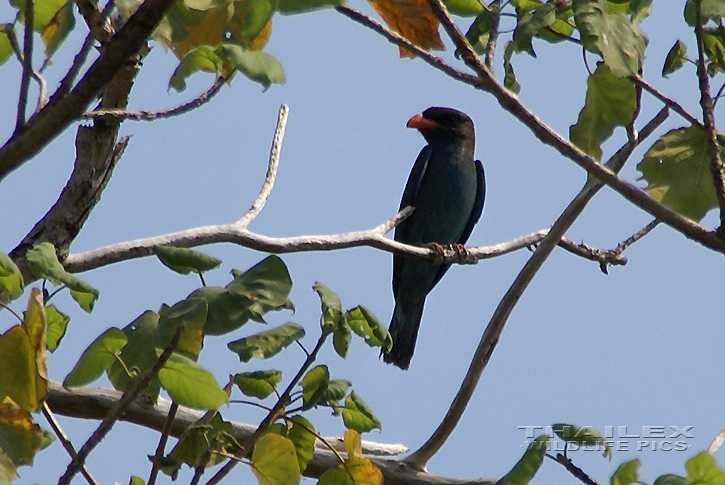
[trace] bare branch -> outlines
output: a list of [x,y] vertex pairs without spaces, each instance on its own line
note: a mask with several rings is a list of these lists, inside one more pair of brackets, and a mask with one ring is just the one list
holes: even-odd
[[151,121],[168,118],[184,114],[198,108],[212,99],[229,79],[229,77],[218,77],[210,88],[193,100],[176,107],[168,109],[155,111],[144,110],[136,111],[127,111],[116,109],[104,109],[91,111],[83,114],[82,117],[87,118],[122,121],[122,120]]
[[683,108],[680,104],[657,89],[646,81],[639,75],[634,75],[629,78],[636,84],[640,86],[645,90],[688,121],[688,122],[694,126],[703,127],[702,123],[693,115]]
[[[494,485],[497,480],[489,479],[461,480],[448,478],[412,470],[393,456],[407,452],[406,446],[398,444],[387,444],[362,440],[362,450],[365,456],[371,459],[384,475],[385,483],[391,485]],[[85,419],[102,419],[118,402],[122,393],[113,389],[91,388],[86,387],[67,390],[57,383],[51,382],[49,386],[48,405],[56,414]],[[146,427],[160,432],[164,425],[172,402],[160,397],[155,405],[149,405],[146,400],[138,399],[132,402],[120,419]],[[304,473],[305,477],[318,478],[327,470],[339,466],[339,461],[334,453],[327,449],[325,444],[318,440],[313,456]],[[180,406],[171,428],[171,435],[178,438],[184,430],[200,419],[205,413]],[[237,442],[246,442],[256,429],[253,425],[231,421]],[[345,450],[342,438],[326,437],[325,440],[344,456]]]
[[[72,444],[60,426],[53,413],[45,401],[42,405],[42,412],[52,429],[66,451],[73,460],[76,456],[76,452]],[[85,465],[83,465],[79,471],[90,485],[98,485],[98,482],[94,479]]]
[[714,455],[719,449],[725,441],[725,428],[723,428],[716,436],[712,441],[709,446],[707,450],[710,455]]
[[113,0],[110,0],[104,9],[101,9],[98,0],[75,0],[76,7],[77,6],[89,29],[89,35],[102,44],[106,43],[115,34],[115,30],[110,20],[108,14],[113,5]]
[[501,12],[500,4],[492,3],[490,8],[491,20],[491,26],[485,52],[485,64],[492,73],[494,72],[494,65],[495,49],[499,31]]
[[[720,214],[720,227],[717,232],[721,235],[725,235],[725,167],[721,158],[713,109],[713,102],[710,92],[710,84],[705,62],[703,31],[701,20],[701,1],[694,2],[696,18],[695,31],[698,52],[697,67],[700,95],[700,104],[702,109],[706,141],[706,151],[710,159],[710,168],[713,178]],[[721,23],[720,28],[723,31]]]
[[282,142],[284,137],[285,130],[289,109],[287,105],[281,104],[279,111],[278,118],[269,157],[268,167],[264,182],[260,192],[251,207],[236,223],[241,228],[246,228],[250,224],[263,208],[274,184],[279,163]]
[[26,1],[24,11],[24,22],[25,26],[24,31],[23,46],[22,65],[21,82],[19,92],[19,99],[17,109],[17,113],[15,131],[17,133],[23,129],[25,122],[27,99],[31,74],[33,70],[32,65],[33,39],[34,9],[34,1]]
[[145,0],[120,30],[104,47],[101,55],[90,67],[84,76],[70,92],[62,96],[53,96],[47,105],[28,120],[22,132],[16,132],[0,149],[0,181],[9,173],[41,150],[47,143],[81,115],[87,106],[104,86],[111,80],[117,71],[123,67],[127,59],[139,51],[168,8],[174,0]]
[[630,246],[646,235],[654,229],[660,222],[659,220],[655,219],[648,224],[643,228],[618,245],[615,251],[620,254]]

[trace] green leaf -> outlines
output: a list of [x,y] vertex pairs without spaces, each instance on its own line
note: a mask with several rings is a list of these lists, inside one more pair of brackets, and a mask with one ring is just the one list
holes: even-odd
[[351,329],[345,319],[340,319],[333,329],[333,347],[339,356],[344,359],[347,355],[351,341]]
[[300,326],[292,322],[288,322],[282,326],[262,332],[231,342],[227,345],[229,349],[237,354],[242,362],[247,362],[255,357],[265,359],[275,355],[288,346],[298,340],[304,337],[305,333],[304,329]]
[[256,321],[264,322],[263,315],[270,311],[276,311],[286,309],[293,310],[294,306],[288,298],[292,288],[292,281],[287,268],[283,261],[278,256],[269,256],[243,273],[234,272],[234,280],[226,286],[227,290],[245,297],[251,302],[248,308],[249,317]]
[[129,485],[145,485],[146,481],[141,478],[137,476],[131,476],[129,483]]
[[44,242],[36,245],[26,253],[26,257],[30,265],[31,270],[37,277],[47,279],[57,286],[64,285],[70,289],[73,297],[81,306],[85,311],[90,312],[100,293],[90,285],[67,272],[57,258],[54,246],[48,242]]
[[[219,386],[213,375],[192,360],[174,352],[158,373],[158,377],[163,387],[169,394],[174,402],[191,408],[209,410],[217,409],[228,400],[228,396]],[[161,355],[161,350],[157,350],[157,355]]]
[[221,260],[197,251],[186,248],[179,248],[171,246],[163,246],[157,245],[152,248],[153,252],[165,266],[174,271],[181,274],[189,274],[190,272],[201,273],[217,268],[221,265]]
[[301,475],[295,448],[291,440],[275,433],[267,433],[255,443],[252,455],[252,470],[260,485],[298,485]]
[[236,40],[237,37],[250,41],[256,38],[268,23],[276,9],[278,0],[237,0],[233,2],[234,8],[234,12],[230,24],[230,30]]
[[[37,32],[42,32],[45,27],[50,23],[57,12],[67,4],[67,0],[34,0],[33,5],[33,29]],[[11,0],[12,5],[19,9],[20,16],[20,20],[24,22],[24,18],[25,0]]]
[[632,21],[627,15],[620,13],[609,13],[606,0],[572,0],[575,23],[580,33],[582,44],[590,51],[600,53],[615,77],[624,77],[637,74],[641,67],[647,42],[646,37],[637,24]]
[[[218,452],[233,453],[241,448],[235,438],[233,424],[223,420],[220,414],[215,411],[209,411],[197,421],[185,429],[174,448],[166,458],[170,463],[163,471],[173,477],[183,463],[190,467],[195,468],[205,463],[208,468],[228,459]],[[211,457],[206,453],[211,452]]]
[[489,39],[492,26],[492,22],[491,13],[487,10],[483,10],[474,20],[466,33],[466,37],[476,53],[480,55],[485,53]]
[[653,0],[631,0],[627,3],[629,4],[628,12],[631,18],[634,23],[639,23],[651,14]]
[[662,76],[666,77],[670,74],[680,69],[684,64],[686,59],[687,51],[685,44],[678,39],[676,42],[667,54],[662,70]]
[[547,435],[542,435],[530,442],[526,450],[521,458],[508,473],[497,482],[497,485],[527,485],[533,478],[543,463],[546,453],[549,440]]
[[2,295],[5,293],[11,301],[21,295],[23,291],[24,284],[22,276],[18,268],[9,256],[4,253],[0,252],[0,301],[2,301]]
[[653,485],[686,485],[686,479],[680,476],[672,474],[665,474],[657,478],[653,483]]
[[638,473],[641,463],[639,459],[634,459],[623,463],[619,466],[610,479],[610,485],[630,485],[639,481]]
[[317,293],[321,301],[321,306],[323,314],[328,309],[334,310],[341,313],[342,311],[342,307],[341,302],[338,295],[330,290],[330,289],[320,282],[316,282],[313,286],[313,290]]
[[216,55],[225,61],[230,63],[242,73],[250,79],[261,84],[266,91],[272,84],[285,84],[286,78],[283,68],[277,59],[261,51],[248,50],[239,45],[233,44],[222,44],[215,51]]
[[381,424],[363,400],[353,391],[345,400],[345,406],[342,412],[343,419],[345,426],[349,429],[355,430],[361,433],[369,431],[373,429],[382,429]]
[[533,37],[538,35],[543,29],[555,22],[556,18],[555,7],[554,3],[547,3],[536,9],[522,11],[518,17],[518,21],[513,36],[513,48],[515,52],[526,52],[535,58],[536,56],[532,43]]
[[336,379],[328,382],[324,391],[320,397],[319,402],[322,402],[330,404],[334,406],[339,404],[340,401],[346,396],[348,391],[352,384],[349,381]]
[[476,0],[444,0],[444,4],[449,12],[455,14],[462,16],[476,16],[481,14],[485,9],[480,1]]
[[88,346],[81,356],[79,360],[71,371],[66,377],[63,382],[63,386],[67,388],[83,386],[96,380],[106,371],[107,371],[120,355],[121,351],[128,341],[126,335],[118,328],[112,327],[105,331]]
[[[725,16],[725,0],[700,0],[701,6],[701,20],[703,25],[712,20],[716,22],[721,17]],[[684,9],[684,17],[688,25],[695,27],[696,23],[695,0],[687,0]]]
[[43,429],[33,420],[32,416],[28,411],[5,405],[0,423],[0,463],[0,483],[9,484],[12,478],[16,477],[15,468],[22,466],[32,466],[37,453],[52,443],[55,438],[49,432]]
[[552,426],[554,433],[561,439],[567,442],[583,445],[589,445],[600,446],[604,448],[603,457],[611,459],[612,451],[609,445],[599,432],[589,426],[580,427],[575,425],[559,423]]
[[234,374],[233,381],[245,395],[262,399],[266,398],[273,393],[277,385],[281,380],[282,376],[282,372],[277,370],[263,370],[261,371],[247,372]]
[[321,322],[325,331],[337,332],[339,334],[337,338],[338,342],[333,342],[336,350],[340,356],[344,358],[346,356],[349,339],[344,333],[349,333],[349,328],[338,328],[345,325],[342,310],[342,306],[339,297],[322,283],[317,282],[313,285],[313,289],[318,295],[321,302]]
[[207,304],[204,299],[191,297],[181,301],[161,312],[156,333],[155,343],[157,348],[165,348],[173,337],[178,327],[182,327],[180,338],[174,351],[196,361],[203,345],[203,336],[204,328],[207,317]]
[[[708,211],[718,206],[715,188],[710,168],[710,161],[706,148],[706,136],[704,131],[697,127],[674,129],[655,142],[646,153],[637,167],[648,184],[645,191],[656,200],[677,213],[696,221],[701,220]],[[725,160],[725,152],[722,147],[724,133],[718,133],[720,144],[720,156]]]
[[75,26],[75,21],[73,13],[74,3],[69,1],[59,9],[47,24],[43,28],[41,32],[41,38],[45,46],[45,54],[46,58],[50,58]]
[[0,28],[0,65],[4,64],[11,56],[13,52],[12,46],[10,42],[9,36],[14,34],[13,24],[3,24]]
[[220,74],[222,71],[223,60],[215,52],[213,47],[207,45],[203,45],[199,47],[191,50],[180,60],[179,64],[172,75],[169,82],[169,88],[172,88],[178,92],[185,90],[186,86],[185,80],[193,74],[199,71],[210,72]]
[[50,305],[45,308],[47,320],[47,348],[50,352],[54,352],[65,334],[70,317],[60,311],[53,305]]
[[332,7],[345,4],[345,0],[279,0],[278,11],[284,14],[290,14],[303,13],[319,9]]
[[686,481],[687,485],[725,485],[725,473],[718,465],[714,458],[708,452],[704,451],[686,461],[685,466],[687,473]]
[[587,79],[587,91],[584,106],[580,113],[576,124],[570,127],[570,138],[572,142],[588,154],[597,159],[601,159],[602,155],[601,144],[611,136],[617,126],[626,126],[632,119],[636,106],[636,88],[629,79],[614,76],[607,65],[600,63],[595,72]]
[[505,74],[504,81],[504,86],[508,89],[515,93],[519,93],[521,88],[521,87],[516,78],[511,60],[513,54],[515,50],[513,42],[507,42],[504,52],[504,70]]
[[18,404],[22,409],[32,411],[37,409],[40,397],[35,386],[37,369],[34,350],[27,333],[21,326],[15,325],[0,336],[0,386],[6,395]]
[[[157,360],[155,344],[157,327],[159,318],[157,314],[151,311],[146,311],[122,330],[128,341],[121,351],[119,358],[111,366],[107,371],[107,375],[115,389],[123,391],[130,381],[136,380],[138,376],[151,369]],[[159,379],[155,377],[143,392],[155,401],[158,395],[160,387]]]
[[719,30],[715,29],[703,29],[703,46],[707,61],[707,66],[708,74],[714,75],[725,70],[725,44]]
[[207,305],[207,313],[206,322],[204,326],[204,333],[207,335],[222,335],[233,331],[244,325],[252,316],[249,309],[253,302],[247,296],[226,290],[228,289],[217,287],[202,287],[192,292],[186,299],[201,299],[205,301]]
[[300,415],[296,415],[290,418],[292,425],[289,430],[288,437],[294,444],[298,461],[300,472],[304,472],[314,453],[316,440],[315,429],[311,423],[307,419]]
[[300,380],[300,384],[303,394],[303,408],[308,409],[313,407],[320,403],[330,381],[329,369],[324,365],[318,365],[308,371],[304,377]]
[[348,324],[354,333],[363,338],[366,344],[371,347],[382,347],[389,351],[392,347],[392,339],[386,327],[380,323],[378,319],[366,308],[361,305],[350,310],[345,314],[345,318]]

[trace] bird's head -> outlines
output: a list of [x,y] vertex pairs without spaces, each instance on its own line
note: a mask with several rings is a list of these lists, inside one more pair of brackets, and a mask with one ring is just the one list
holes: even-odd
[[424,137],[429,143],[433,143],[437,141],[451,141],[456,139],[460,139],[473,142],[474,136],[474,128],[472,120],[465,114],[457,110],[451,108],[437,107],[431,107],[421,113],[414,116],[407,123],[407,128],[415,128],[419,130]]

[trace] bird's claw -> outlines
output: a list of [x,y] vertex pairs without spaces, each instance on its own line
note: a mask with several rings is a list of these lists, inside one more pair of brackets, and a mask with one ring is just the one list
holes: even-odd
[[437,253],[433,256],[432,264],[442,264],[451,260],[454,262],[461,264],[476,264],[477,260],[465,247],[463,244],[457,243],[443,245],[434,242],[425,244],[424,246],[433,250]]

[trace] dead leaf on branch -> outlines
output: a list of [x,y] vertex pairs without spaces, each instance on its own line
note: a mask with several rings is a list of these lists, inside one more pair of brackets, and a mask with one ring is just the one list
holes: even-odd
[[[445,49],[438,32],[438,22],[426,0],[367,0],[389,26],[393,30],[425,50],[441,50]],[[400,46],[400,57],[415,57],[415,54]]]

